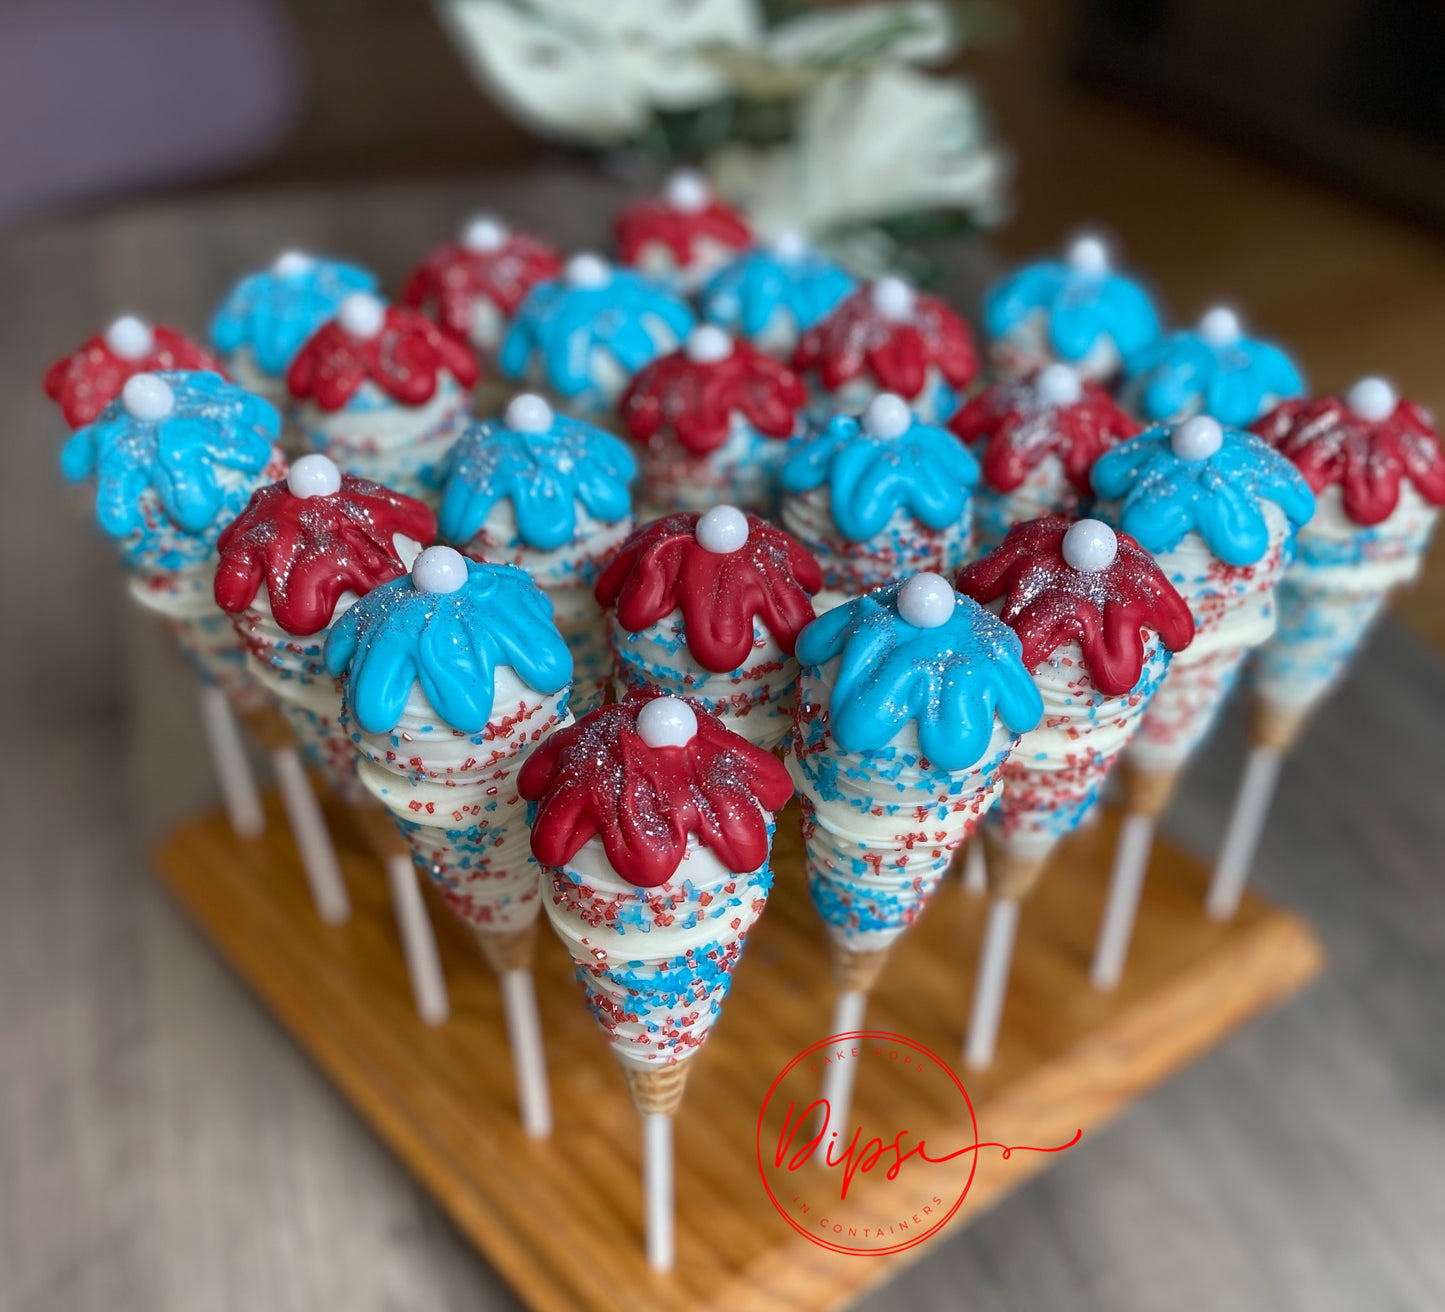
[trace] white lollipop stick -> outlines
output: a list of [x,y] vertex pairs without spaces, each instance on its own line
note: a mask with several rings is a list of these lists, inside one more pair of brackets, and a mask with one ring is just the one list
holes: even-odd
[[[829,1142],[826,1132],[831,1125],[841,1141],[846,1142],[846,1133],[856,1073],[856,1062],[835,1060],[826,1067],[820,1095],[827,1103],[826,1108],[820,1110],[816,1133],[825,1134],[820,1148],[814,1155],[814,1160],[825,1166]],[[836,1000],[829,1035],[847,1034],[861,1029],[865,1018],[868,994],[860,989],[840,992]]]
[[350,903],[338,860],[320,807],[297,750],[290,746],[273,749],[272,762],[290,827],[318,915],[324,922],[334,925],[344,923],[350,916]]
[[986,1069],[993,1061],[1011,964],[1020,908],[1018,900],[1010,898],[991,899],[979,963],[964,1054],[965,1063],[973,1070]]
[[252,773],[239,727],[223,692],[214,684],[202,683],[199,687],[199,701],[202,721],[227,815],[234,834],[244,840],[254,840],[264,832],[265,818],[258,787]]
[[398,852],[387,856],[385,863],[393,906],[415,1007],[423,1023],[439,1026],[449,1018],[449,998],[433,929],[421,893],[414,864],[409,853]]
[[985,849],[981,838],[976,837],[967,843],[964,854],[963,888],[970,895],[983,895],[987,890],[987,859]]
[[1130,812],[1123,820],[1117,844],[1104,913],[1091,970],[1091,982],[1096,989],[1107,991],[1114,989],[1119,983],[1128,952],[1152,845],[1155,823],[1153,816]]
[[642,1115],[642,1168],[644,1197],[645,1247],[648,1264],[654,1271],[665,1272],[672,1270],[675,1261],[673,1120],[671,1116],[659,1111]]
[[551,1105],[543,1042],[532,972],[526,969],[504,971],[500,976],[505,1022],[516,1082],[520,1119],[525,1133],[532,1139],[549,1138],[552,1128]]
[[1251,749],[1239,788],[1221,852],[1212,879],[1206,901],[1207,915],[1221,921],[1230,919],[1237,910],[1269,812],[1283,759],[1280,749],[1270,745],[1258,745]]

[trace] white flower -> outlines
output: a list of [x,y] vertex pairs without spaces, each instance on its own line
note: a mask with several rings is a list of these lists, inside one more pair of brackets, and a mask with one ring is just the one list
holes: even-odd
[[887,61],[929,64],[944,61],[959,48],[955,28],[945,7],[930,0],[914,0],[910,2],[882,3],[818,10],[781,23],[769,32],[766,42],[767,54],[780,62],[797,66],[851,67]]

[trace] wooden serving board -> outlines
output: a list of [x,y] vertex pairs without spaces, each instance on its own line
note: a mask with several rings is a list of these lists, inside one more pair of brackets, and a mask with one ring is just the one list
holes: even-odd
[[[548,1143],[529,1142],[519,1130],[496,985],[465,930],[430,900],[450,989],[452,1020],[437,1029],[423,1027],[413,1012],[383,875],[344,815],[331,817],[355,908],[349,924],[327,928],[314,915],[277,800],[272,797],[267,835],[252,844],[236,841],[219,813],[174,832],[157,854],[161,878],[206,934],[526,1303],[549,1312],[612,1309],[830,1309],[845,1305],[930,1247],[885,1257],[836,1255],[794,1232],[775,1211],[759,1177],[755,1142],[760,1105],[779,1071],[796,1053],[827,1034],[832,998],[824,933],[807,899],[795,813],[779,817],[775,891],[748,944],[722,1017],[697,1059],[677,1123],[677,1269],[664,1277],[648,1271],[642,1253],[638,1125],[621,1073],[584,1007],[565,952],[543,922],[536,975],[558,1129]],[[1164,842],[1155,850],[1126,977],[1117,993],[1100,996],[1086,981],[1116,823],[1109,817],[1065,848],[1023,912],[997,1061],[986,1074],[962,1071],[959,1054],[985,906],[951,877],[896,949],[870,1006],[867,1025],[913,1038],[961,1068],[984,1139],[1013,1144],[1058,1144],[1092,1129],[1266,1008],[1298,990],[1323,968],[1323,950],[1302,921],[1250,895],[1233,922],[1218,926],[1202,914],[1205,871]],[[1006,1161],[985,1151],[955,1227],[1058,1157],[1019,1152]],[[938,1129],[940,1114],[903,1075],[892,1081],[863,1072],[856,1107]]]

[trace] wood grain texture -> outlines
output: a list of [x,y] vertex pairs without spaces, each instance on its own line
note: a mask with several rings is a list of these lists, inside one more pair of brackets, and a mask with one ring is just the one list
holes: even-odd
[[[918,1258],[920,1249],[871,1260],[831,1253],[795,1233],[774,1211],[755,1172],[754,1137],[759,1107],[786,1061],[825,1034],[832,989],[824,934],[806,896],[796,810],[778,820],[774,893],[750,941],[719,1026],[696,1059],[678,1121],[678,1267],[671,1277],[649,1273],[642,1258],[636,1117],[622,1076],[585,1008],[561,944],[544,931],[536,971],[558,1128],[550,1143],[529,1142],[519,1129],[495,983],[460,924],[435,904],[454,1017],[439,1030],[419,1025],[413,1014],[381,873],[359,832],[343,851],[355,912],[344,927],[325,927],[313,913],[289,839],[278,823],[256,844],[237,843],[220,816],[189,824],[164,843],[157,858],[163,880],[196,922],[529,1306],[547,1312],[619,1307],[777,1312],[837,1308]],[[1199,912],[1205,874],[1167,844],[1156,852],[1129,971],[1115,996],[1093,994],[1085,979],[1093,930],[1101,907],[1114,826],[1107,821],[1060,853],[1054,874],[1027,905],[995,1068],[967,1080],[984,1137],[1010,1143],[1063,1144],[1080,1128],[1090,1131],[1258,1012],[1313,979],[1324,959],[1304,923],[1251,897],[1231,925],[1214,925]],[[958,1051],[983,905],[951,879],[893,953],[870,1006],[868,1026],[910,1036],[952,1061]],[[915,1126],[932,1139],[964,1124],[909,1079],[867,1071],[856,1094],[856,1112],[865,1123]],[[983,1160],[957,1224],[962,1224],[1052,1159],[1021,1153],[1007,1162]],[[888,1202],[863,1181],[851,1200],[864,1217],[887,1216]],[[346,842],[348,819],[336,814],[332,829]],[[579,1192],[606,1205],[575,1206]]]

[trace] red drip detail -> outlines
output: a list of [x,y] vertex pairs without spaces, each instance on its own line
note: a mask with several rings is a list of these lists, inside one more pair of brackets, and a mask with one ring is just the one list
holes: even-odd
[[1072,485],[1082,497],[1091,495],[1090,474],[1094,463],[1108,448],[1140,432],[1140,425],[1115,404],[1104,389],[1086,381],[1079,401],[1072,405],[1052,407],[1039,401],[1033,384],[995,384],[974,397],[948,421],[947,427],[967,445],[983,444],[979,456],[983,481],[997,493],[1012,493],[1049,455],[1059,458]]
[[475,301],[484,298],[494,303],[505,318],[513,317],[533,285],[559,277],[564,264],[551,245],[526,233],[511,233],[503,245],[494,251],[477,251],[455,241],[436,248],[406,281],[401,298],[404,305],[423,311],[431,310],[442,329],[461,340],[467,340]]
[[675,208],[662,197],[649,197],[627,206],[614,221],[614,237],[624,265],[636,265],[648,243],[661,243],[670,250],[679,266],[688,266],[694,257],[694,242],[705,237],[719,245],[741,251],[752,243],[752,232],[740,213],[713,198],[702,210],[686,211]]
[[138,359],[127,359],[112,353],[103,335],[92,336],[76,351],[54,363],[46,372],[43,383],[45,394],[59,406],[67,423],[75,429],[93,422],[111,402],[118,398],[129,378],[139,373],[175,370],[215,372],[226,378],[224,370],[211,354],[177,330],[155,324],[152,328],[154,342],[152,351]]
[[1015,525],[995,551],[960,571],[956,587],[983,605],[1004,597],[1000,618],[1020,636],[1024,666],[1033,671],[1069,642],[1080,643],[1086,669],[1096,689],[1109,696],[1124,696],[1136,685],[1142,672],[1145,644],[1141,630],[1153,629],[1170,651],[1181,651],[1193,638],[1196,625],[1187,605],[1148,552],[1126,533],[1117,533],[1118,553],[1110,568],[1089,574],[1075,569],[1064,560],[1062,546],[1070,521],[1060,516],[1049,516]]
[[1428,410],[1402,399],[1388,418],[1376,424],[1359,416],[1340,398],[1284,401],[1255,424],[1251,430],[1293,462],[1316,494],[1334,483],[1341,487],[1344,510],[1351,520],[1362,527],[1379,524],[1392,514],[1398,503],[1401,478],[1409,478],[1422,498],[1434,506],[1445,505],[1445,456]]
[[403,306],[388,306],[380,333],[362,340],[349,334],[335,318],[322,326],[303,346],[287,372],[287,387],[294,398],[313,400],[324,411],[337,411],[347,404],[365,381],[371,381],[402,405],[424,405],[435,393],[441,372],[449,372],[465,389],[474,386],[480,372],[472,352],[416,310]]
[[645,446],[669,434],[691,454],[703,456],[722,446],[728,437],[732,413],[741,413],[751,426],[768,437],[784,440],[795,434],[798,413],[808,400],[805,386],[792,370],[739,339],[729,357],[713,363],[694,363],[683,349],[652,362],[632,382],[621,402],[621,414],[632,438]]
[[618,621],[628,632],[639,632],[680,609],[688,651],[704,670],[723,674],[743,666],[754,647],[754,618],[760,618],[785,652],[791,654],[799,632],[816,617],[810,597],[823,586],[817,560],[790,535],[749,513],[749,540],[737,551],[717,554],[704,549],[695,538],[698,513],[679,513],[656,520],[637,530],[621,547],[597,581],[596,598],[605,609],[615,606]]
[[293,495],[284,480],[258,489],[240,515],[224,530],[217,544],[220,560],[215,579],[215,600],[222,610],[235,615],[250,607],[264,583],[272,614],[282,629],[296,637],[314,634],[331,624],[338,601],[348,591],[363,595],[407,572],[392,541],[396,533],[428,546],[436,540],[437,526],[432,510],[419,501],[364,479],[343,473],[341,489],[333,495],[304,498]]
[[882,388],[913,400],[924,390],[928,367],[935,366],[952,387],[965,388],[977,374],[978,364],[971,333],[964,321],[940,299],[919,293],[915,295],[913,312],[909,320],[893,320],[879,313],[872,303],[872,288],[869,284],[842,301],[829,317],[802,336],[792,363],[799,373],[818,371],[825,389],[833,392],[860,375],[870,374]]
[[635,727],[640,709],[658,693],[643,691],[589,713],[583,719],[548,736],[524,764],[517,779],[521,797],[539,803],[532,827],[532,850],[540,862],[553,868],[566,864],[591,839],[600,835],[609,863],[624,878],[641,887],[660,887],[677,871],[691,834],[732,872],[748,873],[765,864],[769,851],[768,820],[793,794],[792,780],[779,758],[732,732],[696,702],[697,734],[686,746],[650,748]]

